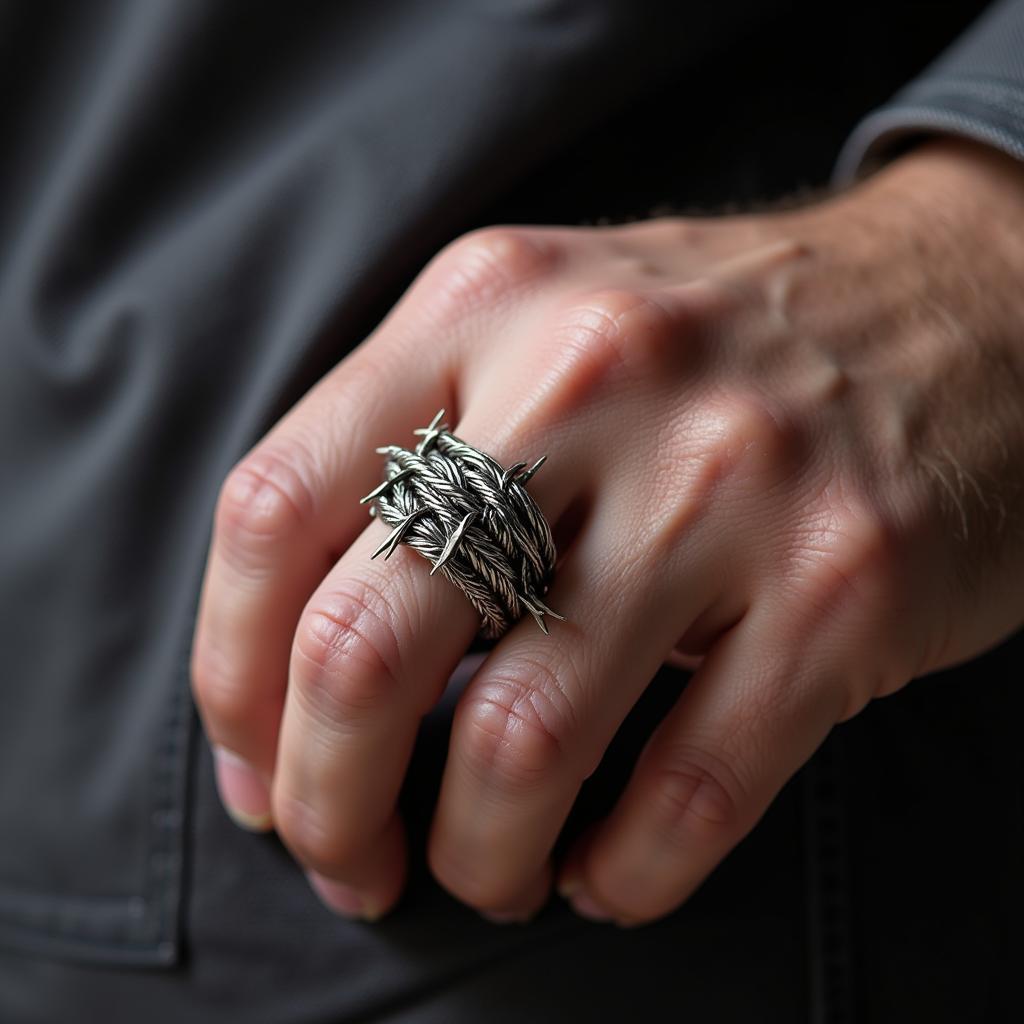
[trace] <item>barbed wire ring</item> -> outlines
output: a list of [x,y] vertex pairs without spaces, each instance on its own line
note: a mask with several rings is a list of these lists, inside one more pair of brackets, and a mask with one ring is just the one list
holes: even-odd
[[422,438],[413,450],[390,444],[375,450],[386,457],[383,482],[361,500],[361,504],[372,503],[369,511],[393,529],[370,558],[384,553],[387,560],[399,544],[407,544],[433,564],[429,575],[439,571],[464,593],[481,615],[480,635],[486,639],[497,639],[528,611],[546,635],[549,631],[544,616],[565,620],[543,602],[554,570],[556,552],[549,524],[525,485],[546,459],[544,455],[530,467],[523,461],[505,469],[493,458],[449,432],[442,408],[427,427],[412,432]]

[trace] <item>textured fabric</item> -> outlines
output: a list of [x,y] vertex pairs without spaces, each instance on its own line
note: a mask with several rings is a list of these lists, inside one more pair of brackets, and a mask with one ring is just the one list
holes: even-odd
[[[284,6],[132,1],[63,5],[49,13],[22,3],[3,8],[5,96],[28,95],[31,109],[8,103],[1,138],[17,141],[3,162],[2,375],[0,379],[0,438],[5,485],[0,560],[5,597],[0,796],[7,833],[0,847],[0,940],[102,960],[173,961],[181,883],[186,741],[191,727],[186,661],[216,488],[232,464],[286,406],[361,338],[414,270],[540,159],[666,73],[681,57],[613,3],[393,3],[383,19],[369,5],[311,4],[296,18]],[[636,43],[645,56],[604,74],[612,55]],[[701,35],[699,48],[716,46],[713,25]]]
[[[102,0],[55,3],[2,4],[0,12],[0,342],[0,1022],[248,1022],[638,1019],[772,1020],[979,1020],[1012,1007],[1001,964],[1010,962],[1020,908],[1021,817],[1019,639],[970,666],[911,688],[841,728],[692,902],[652,928],[626,932],[582,923],[556,900],[527,928],[495,928],[445,895],[421,859],[458,685],[427,719],[401,801],[412,839],[412,878],[401,908],[376,926],[349,924],[327,913],[276,839],[240,833],[222,812],[187,687],[188,652],[215,494],[227,470],[273,421],[376,325],[428,258],[462,231],[491,222],[578,223],[767,198],[826,181],[850,127],[929,63],[978,14],[976,2],[897,6],[879,0],[850,7],[729,0],[707,5],[608,0],[407,0],[385,4]],[[686,681],[664,669],[581,794],[558,848],[611,805],[644,740]]]
[[868,172],[925,134],[953,134],[994,146],[1016,158],[1024,160],[1024,0],[1001,0],[985,12],[973,27],[935,61],[932,66],[859,124],[849,138],[837,161],[834,180],[843,185]]

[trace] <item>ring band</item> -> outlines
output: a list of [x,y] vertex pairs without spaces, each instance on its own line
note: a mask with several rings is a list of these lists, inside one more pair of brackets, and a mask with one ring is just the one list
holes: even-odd
[[432,563],[430,576],[439,570],[468,597],[481,616],[480,635],[487,639],[498,639],[528,610],[546,635],[545,614],[564,621],[564,617],[547,607],[541,599],[549,587],[557,556],[549,524],[524,485],[547,459],[543,455],[528,470],[524,461],[505,469],[490,456],[449,432],[441,409],[427,427],[413,431],[422,438],[413,451],[393,444],[375,450],[386,457],[383,482],[359,501],[372,504],[370,511],[393,529],[370,558],[384,552],[387,560],[400,543],[407,544]]

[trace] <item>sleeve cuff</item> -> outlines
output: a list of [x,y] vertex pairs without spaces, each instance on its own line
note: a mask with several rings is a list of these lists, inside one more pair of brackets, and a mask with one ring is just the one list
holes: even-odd
[[1018,84],[995,79],[942,77],[937,80],[916,83],[896,96],[892,102],[872,112],[857,125],[839,153],[832,176],[832,184],[838,187],[847,186],[870,174],[923,138],[939,134],[954,135],[991,145],[1020,160],[1024,160],[1024,89]]

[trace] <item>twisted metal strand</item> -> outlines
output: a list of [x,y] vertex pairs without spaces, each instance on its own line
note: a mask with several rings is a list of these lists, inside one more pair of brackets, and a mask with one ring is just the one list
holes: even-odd
[[549,633],[543,616],[564,619],[542,602],[554,569],[556,553],[550,528],[539,507],[523,486],[544,462],[544,456],[527,470],[525,461],[505,469],[496,460],[449,432],[440,409],[428,427],[413,431],[422,438],[413,451],[393,444],[376,450],[386,456],[383,482],[360,501],[372,504],[370,511],[393,529],[371,557],[384,552],[387,559],[400,543],[408,544],[432,563],[431,575],[439,571],[463,592],[481,615],[480,634],[489,640],[500,637],[528,610],[544,633]]

